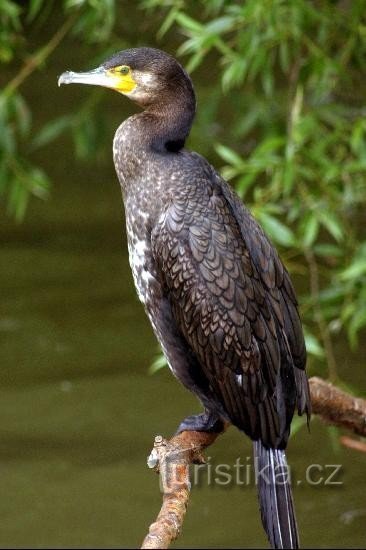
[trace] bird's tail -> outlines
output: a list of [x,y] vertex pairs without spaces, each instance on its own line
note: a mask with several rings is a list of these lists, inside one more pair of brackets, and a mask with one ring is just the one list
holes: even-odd
[[299,548],[299,539],[295,514],[288,467],[284,450],[267,448],[259,440],[254,442],[254,459],[256,471],[256,479],[260,508],[262,522],[272,548],[281,549],[295,549]]

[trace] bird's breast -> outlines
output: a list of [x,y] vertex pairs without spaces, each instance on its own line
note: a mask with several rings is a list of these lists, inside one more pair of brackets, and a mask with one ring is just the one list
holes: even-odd
[[[134,221],[128,216],[126,221],[128,242],[129,261],[134,281],[138,296],[141,302],[145,304],[152,298],[151,293],[152,293],[155,279],[152,261],[151,247],[149,238],[146,232],[136,232]],[[143,223],[143,217],[140,213],[140,223]]]
[[151,239],[151,231],[155,224],[161,208],[159,201],[157,201],[148,185],[144,185],[143,181],[135,183],[134,192],[130,191],[124,194],[124,199],[126,218],[126,224],[130,265],[138,296],[147,309],[150,309],[161,294],[156,265],[152,252]]
[[143,148],[130,118],[120,125],[115,134],[113,142],[113,156],[116,172],[123,191],[128,191],[138,182],[143,181],[146,170],[149,160],[149,151]]

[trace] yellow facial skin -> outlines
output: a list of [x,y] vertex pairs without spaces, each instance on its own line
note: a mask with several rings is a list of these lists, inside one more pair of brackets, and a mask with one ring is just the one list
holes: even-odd
[[123,65],[106,69],[102,66],[87,72],[78,72],[68,71],[64,73],[59,77],[58,82],[59,85],[76,83],[101,86],[109,88],[124,94],[129,94],[136,88],[137,84],[133,77],[130,67]]
[[137,85],[135,81],[132,76],[131,71],[129,67],[125,65],[111,68],[106,71],[106,76],[111,79],[111,88],[121,93],[129,93],[133,91]]

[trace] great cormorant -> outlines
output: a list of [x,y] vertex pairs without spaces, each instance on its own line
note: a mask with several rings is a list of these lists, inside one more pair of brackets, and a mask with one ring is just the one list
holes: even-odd
[[122,93],[142,107],[143,111],[130,117],[119,126],[114,137],[113,150],[115,167],[121,185],[125,209],[130,263],[137,290],[173,374],[201,400],[205,413],[189,417],[180,424],[179,431],[196,430],[221,431],[223,422],[229,422],[247,434],[253,440],[262,521],[271,545],[276,548],[298,548],[299,542],[290,483],[288,477],[285,449],[294,412],[310,414],[309,388],[305,371],[306,353],[295,293],[288,274],[275,249],[256,221],[224,180],[203,157],[183,148],[194,118],[196,102],[192,82],[186,71],[172,56],[154,48],[136,48],[118,52],[93,71],[81,73],[65,72],[59,79],[59,84],[79,83],[105,86]]

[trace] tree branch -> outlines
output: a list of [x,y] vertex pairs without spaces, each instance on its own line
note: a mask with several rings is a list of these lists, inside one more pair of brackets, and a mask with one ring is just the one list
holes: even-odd
[[[148,459],[148,465],[160,474],[163,497],[162,507],[155,522],[150,525],[149,532],[142,543],[142,549],[165,549],[179,536],[188,504],[190,489],[189,467],[190,463],[204,463],[202,451],[212,444],[220,434],[204,432],[183,432],[167,441],[161,435],[155,438],[154,447]],[[313,413],[319,415],[324,421],[337,426],[345,427],[362,436],[366,436],[366,400],[354,397],[318,377],[312,377],[309,381]]]
[[361,398],[357,398],[341,390],[332,384],[325,381],[318,377],[312,377],[309,381],[313,413],[318,415],[328,423],[341,427],[345,427],[358,435],[366,437],[366,400]]
[[171,542],[179,536],[188,504],[190,488],[189,467],[191,463],[201,464],[205,462],[202,452],[215,441],[219,433],[193,432],[183,432],[167,441],[161,436],[156,436],[153,449],[148,460],[149,467],[160,473],[160,477],[163,494],[163,503],[156,522],[152,523],[142,545],[142,549],[161,549],[168,548]]

